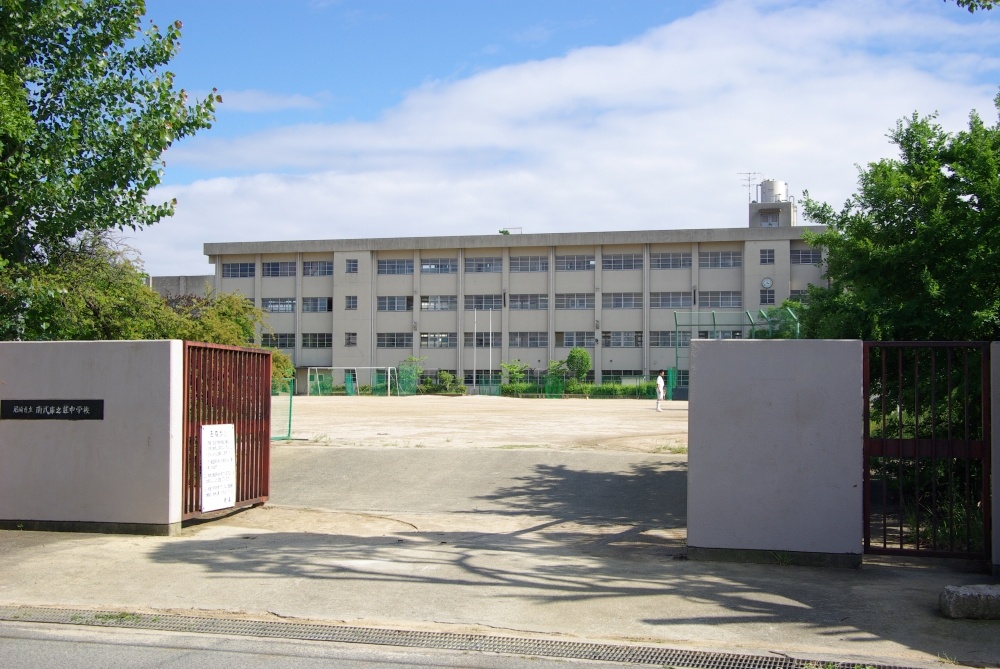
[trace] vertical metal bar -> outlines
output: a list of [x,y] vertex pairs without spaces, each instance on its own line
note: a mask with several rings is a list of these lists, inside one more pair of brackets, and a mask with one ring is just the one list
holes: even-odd
[[[931,526],[931,550],[938,550],[937,537],[939,528],[937,492],[937,466],[938,462],[937,451],[937,380],[936,349],[932,348],[930,352],[931,356],[930,375],[930,437],[931,451],[930,456],[931,490],[930,514]],[[943,350],[946,354],[948,350],[946,346]]]
[[919,386],[920,354],[921,348],[913,349],[913,391],[914,395],[913,408],[913,436],[915,445],[913,461],[914,483],[914,490],[913,494],[915,551],[921,551],[920,523],[920,497],[921,493],[920,482],[920,453],[919,442],[920,432],[919,428],[920,400]]
[[988,564],[993,562],[992,549],[992,501],[991,496],[992,486],[991,482],[992,442],[992,405],[991,398],[992,394],[991,383],[991,354],[990,343],[981,343],[981,389],[982,441],[983,447],[982,465],[983,469],[982,484],[983,534],[985,558]]
[[900,550],[904,547],[903,537],[904,533],[905,500],[906,492],[903,488],[904,475],[903,462],[904,443],[903,416],[902,410],[904,399],[903,393],[904,383],[904,368],[905,364],[903,347],[897,347],[897,399],[896,403],[897,427],[899,451],[897,459],[897,485],[900,491],[898,503],[898,527],[899,537],[898,541]]
[[871,459],[869,446],[871,417],[871,379],[870,360],[872,347],[869,342],[864,342],[863,347],[863,433],[862,455],[863,463],[863,517],[864,547],[867,551],[871,546],[871,480],[870,463]]

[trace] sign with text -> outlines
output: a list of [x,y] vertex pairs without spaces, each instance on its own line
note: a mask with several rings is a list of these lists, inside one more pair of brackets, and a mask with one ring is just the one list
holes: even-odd
[[233,424],[201,425],[201,511],[205,512],[228,508],[235,506],[236,494],[236,466],[235,429]]
[[64,400],[60,399],[32,400],[20,400],[6,399],[0,401],[0,419],[35,420],[104,420],[104,399],[82,399]]

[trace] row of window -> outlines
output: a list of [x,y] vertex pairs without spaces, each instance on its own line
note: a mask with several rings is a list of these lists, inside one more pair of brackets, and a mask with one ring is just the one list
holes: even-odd
[[[699,269],[743,267],[743,251],[708,251],[698,253]],[[692,267],[692,254],[687,252],[650,253],[650,269],[683,269]],[[644,260],[642,254],[602,254],[601,261],[602,270],[643,270]],[[555,271],[584,271],[596,269],[596,255],[556,255]],[[549,256],[510,256],[508,269],[512,272],[547,272],[549,268]],[[425,274],[458,274],[459,264],[458,258],[428,258],[420,261],[420,273]],[[498,273],[502,271],[503,262],[501,257],[474,257],[464,259],[464,272],[469,273]],[[415,266],[413,259],[384,259],[377,261],[377,273],[381,275],[414,274]],[[296,275],[296,263],[292,261],[262,262],[262,277],[292,277]],[[222,278],[255,278],[256,263],[223,263]],[[820,264],[822,252],[812,249],[794,249],[790,251],[790,264]],[[331,276],[333,272],[333,261],[304,261],[302,271],[304,276]],[[775,264],[774,249],[760,249],[760,264]],[[358,273],[358,259],[346,259],[345,273]]]
[[[681,308],[693,306],[693,292],[651,292],[649,296],[649,307],[655,309]],[[602,293],[602,309],[641,309],[644,305],[643,293],[634,292]],[[560,293],[555,295],[554,308],[560,310],[579,310],[594,309],[596,305],[595,293]],[[738,291],[702,291],[699,295],[703,307],[742,307],[742,293]],[[546,294],[513,294],[508,296],[508,305],[511,310],[548,310],[550,297]],[[465,295],[463,304],[465,310],[501,310],[504,306],[504,296],[500,294]],[[420,297],[420,310],[425,311],[458,311],[458,297],[454,295],[432,295]],[[408,312],[414,310],[414,298],[410,296],[378,296],[376,309],[381,312]],[[261,298],[261,306],[264,311],[272,313],[295,313],[295,299],[290,297]],[[302,311],[306,313],[329,312],[333,310],[333,297],[308,297],[302,299]],[[761,304],[775,304],[775,290],[761,290]],[[345,310],[358,310],[357,296],[345,296]],[[805,295],[805,291],[792,291],[792,297]]]
[[[612,348],[641,348],[643,344],[643,331],[604,331],[599,333],[602,346]],[[672,347],[689,347],[692,333],[685,331],[650,331],[649,344],[653,348]],[[555,346],[595,348],[598,334],[592,331],[555,332]],[[547,348],[549,344],[548,332],[508,332],[508,346],[512,348]],[[502,348],[502,332],[463,332],[462,346],[469,348]],[[442,333],[419,333],[420,348],[458,348],[458,332]],[[409,332],[377,333],[376,344],[378,348],[412,348],[415,334]],[[269,333],[262,336],[262,346],[292,350],[295,346],[295,333]],[[302,348],[332,348],[334,336],[330,333],[302,333]],[[705,331],[698,332],[699,338],[737,339],[742,337],[742,330]],[[357,333],[345,333],[344,347],[357,347]]]

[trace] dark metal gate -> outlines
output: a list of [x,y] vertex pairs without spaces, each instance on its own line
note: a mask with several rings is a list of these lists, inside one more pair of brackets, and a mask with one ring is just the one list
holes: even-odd
[[270,412],[271,373],[270,352],[260,350],[192,342],[184,342],[184,389],[183,520],[201,515],[201,425],[233,424],[235,428],[236,450],[236,507],[243,507],[267,501],[269,493]]
[[980,342],[865,342],[864,347],[864,475],[865,553],[959,558],[990,560],[990,367],[989,344]]

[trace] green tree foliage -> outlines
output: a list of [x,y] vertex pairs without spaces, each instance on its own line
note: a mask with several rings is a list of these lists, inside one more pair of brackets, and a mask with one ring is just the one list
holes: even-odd
[[509,362],[501,362],[500,365],[507,378],[507,383],[519,383],[523,381],[526,376],[527,372],[531,368],[530,364],[515,359]]
[[189,106],[184,90],[174,90],[173,75],[162,69],[177,52],[181,22],[172,23],[162,32],[155,25],[140,33],[140,25],[145,9],[143,0],[4,0],[0,18],[0,145],[0,257],[12,264],[33,264],[53,259],[85,232],[143,228],[173,213],[174,203],[147,203],[148,192],[161,182],[162,154],[173,142],[211,125],[218,96],[213,95]]
[[[827,249],[827,287],[810,287],[806,309],[802,313],[804,337],[846,337],[879,340],[994,340],[1000,338],[1000,196],[1000,123],[988,127],[974,111],[964,132],[948,133],[931,116],[902,119],[888,137],[899,149],[901,157],[872,163],[860,171],[859,190],[839,212],[806,196],[804,211],[811,221],[829,226],[824,233],[810,237],[810,243]],[[1000,94],[994,102],[1000,113]]]
[[966,8],[971,14],[977,10],[990,10],[997,6],[997,0],[955,0],[956,4],[960,7]]
[[761,310],[759,317],[753,329],[752,337],[756,339],[792,339],[801,337],[801,328],[798,315],[802,310],[801,302],[794,300],[784,300],[781,305]]
[[567,368],[574,378],[580,381],[584,380],[591,367],[591,357],[585,348],[579,347],[572,347],[569,352],[565,363]]

